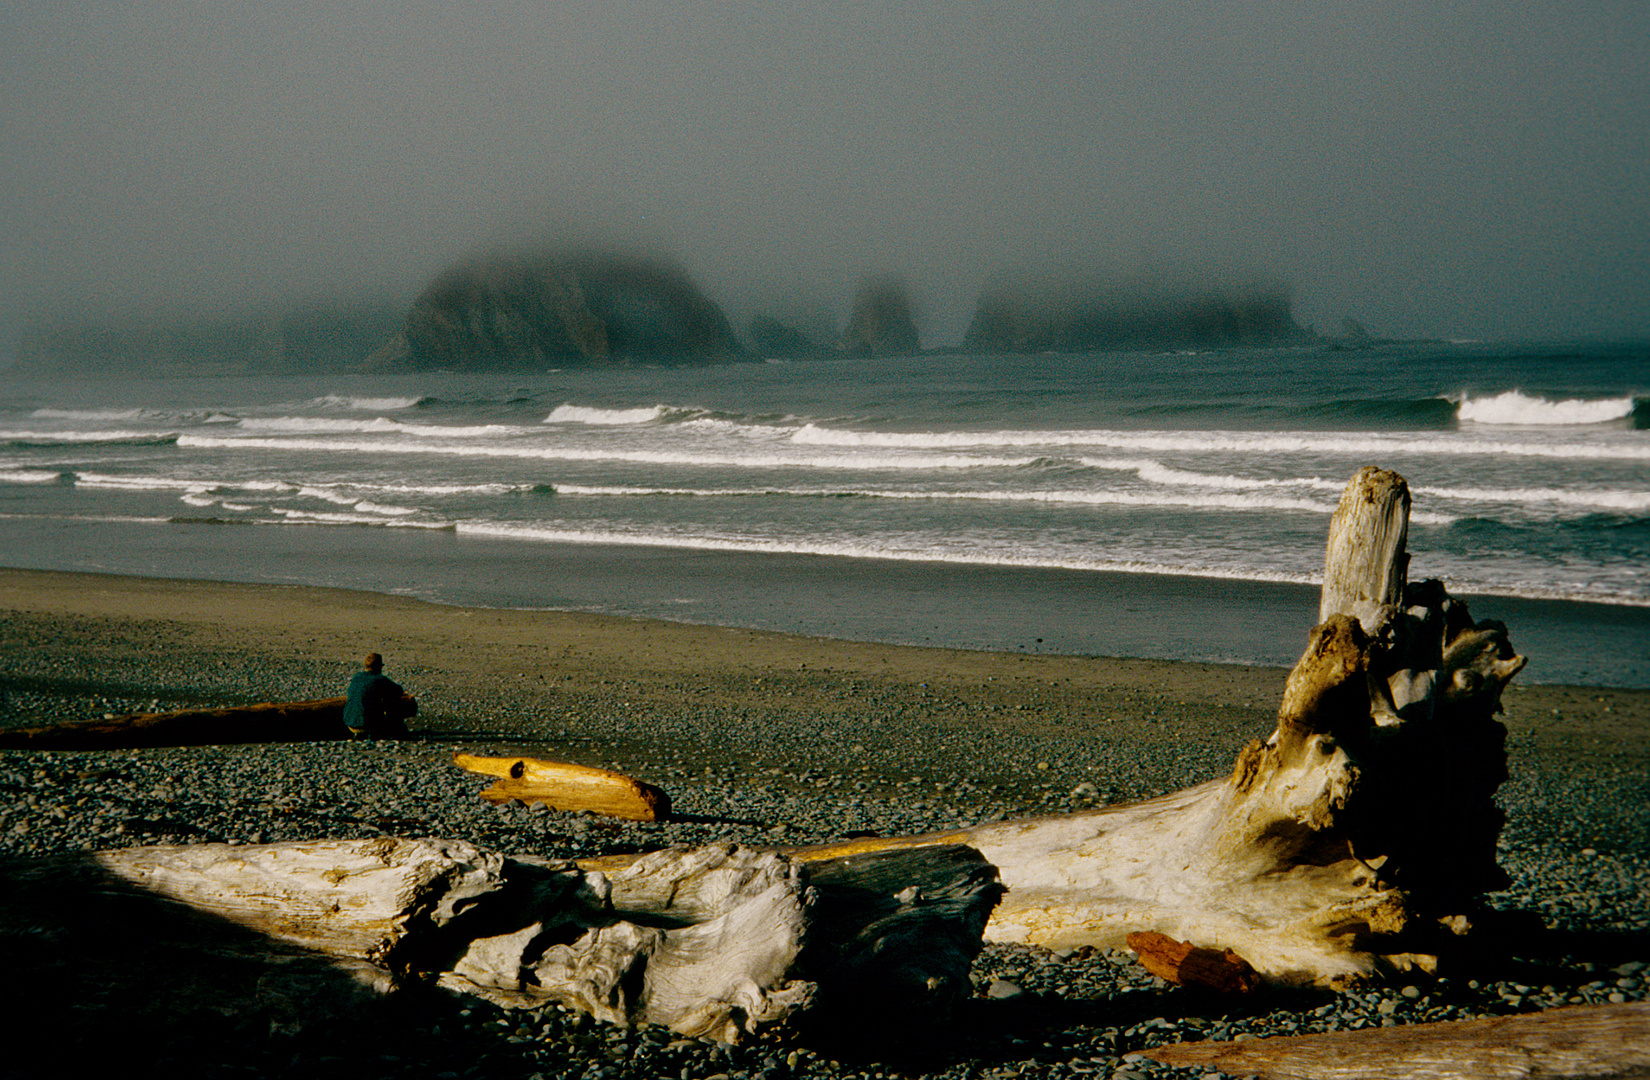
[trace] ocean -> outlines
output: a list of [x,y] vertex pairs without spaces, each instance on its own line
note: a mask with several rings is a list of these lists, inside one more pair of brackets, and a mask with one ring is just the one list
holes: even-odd
[[1506,620],[1535,681],[1650,687],[1650,346],[1402,343],[1350,349],[1326,345],[1208,351],[824,360],[490,374],[438,372],[377,376],[63,377],[0,371],[0,562],[11,567],[363,588],[459,604],[584,610],[880,641],[1005,650],[1282,664],[1295,660],[1314,617],[1327,525],[1345,481],[1366,463],[1400,471],[1412,485],[1411,578],[1440,577],[1482,617]]

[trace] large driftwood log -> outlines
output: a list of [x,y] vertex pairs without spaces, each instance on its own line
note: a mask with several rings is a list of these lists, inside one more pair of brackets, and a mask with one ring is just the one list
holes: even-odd
[[794,853],[802,860],[939,842],[974,845],[999,869],[1009,892],[987,928],[988,939],[1051,946],[1124,946],[1129,932],[1150,931],[1216,951],[1231,949],[1274,983],[1333,986],[1358,980],[1384,968],[1431,968],[1452,934],[1466,931],[1479,910],[1481,894],[1505,883],[1494,856],[1502,816],[1492,797],[1505,776],[1504,729],[1494,718],[1503,686],[1522,666],[1499,623],[1476,624],[1438,581],[1405,584],[1408,486],[1398,475],[1367,467],[1351,480],[1333,521],[1326,563],[1322,618],[1286,685],[1275,732],[1240,751],[1230,776],[1148,801],[1051,818],[995,823],[923,837],[863,839]]
[[1175,1066],[1217,1068],[1222,1074],[1259,1076],[1265,1080],[1528,1080],[1561,1078],[1650,1076],[1650,1003],[1567,1007],[1534,1014],[1311,1035],[1224,1042],[1183,1043],[1149,1049],[1145,1056]]
[[568,863],[510,858],[453,840],[382,838],[358,841],[136,848],[95,853],[93,861],[109,878],[283,943],[334,958],[359,986],[379,992],[431,982],[511,1007],[534,1008],[558,1002],[617,1024],[661,1024],[687,1035],[733,1042],[765,1025],[813,1014],[849,1013],[859,1026],[908,1022],[915,1015],[944,1011],[969,991],[968,972],[990,911],[1001,893],[995,870],[966,846],[943,846],[802,864],[780,854],[723,846],[652,853],[610,877]]
[[557,811],[587,811],[628,820],[653,821],[668,819],[671,799],[663,790],[623,774],[602,769],[531,758],[487,757],[461,753],[454,754],[454,764],[467,771],[500,778],[479,793],[482,798],[495,804],[518,800],[526,804],[541,803]]
[[213,709],[127,714],[95,719],[0,731],[0,749],[47,750],[92,750],[344,739],[348,733],[343,720],[344,696],[303,702],[269,703]]

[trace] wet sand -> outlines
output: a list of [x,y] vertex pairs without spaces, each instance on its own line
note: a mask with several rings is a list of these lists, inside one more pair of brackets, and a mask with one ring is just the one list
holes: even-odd
[[[1059,727],[1067,736],[1102,728],[1108,736],[1237,749],[1249,738],[1269,733],[1286,670],[1275,667],[977,651],[887,645],[579,613],[455,607],[375,593],[307,587],[234,584],[0,569],[1,676],[14,690],[0,709],[0,724],[38,722],[15,690],[22,686],[50,696],[97,694],[237,702],[297,699],[335,694],[366,651],[382,652],[391,674],[420,696],[422,725],[452,734],[508,733],[511,716],[579,707],[658,709],[712,707],[840,714],[860,700],[960,732],[983,726]],[[1515,683],[1505,695],[1506,721],[1515,743],[1585,759],[1643,761],[1650,753],[1650,691]],[[711,743],[694,748],[708,760],[744,758],[738,745]]]

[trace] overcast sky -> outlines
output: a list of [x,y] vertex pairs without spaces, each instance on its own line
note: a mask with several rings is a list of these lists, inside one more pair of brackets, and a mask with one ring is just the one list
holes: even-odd
[[1250,267],[1293,283],[1299,318],[1332,331],[1350,314],[1382,334],[1477,338],[1650,334],[1650,5],[1646,0],[1424,4],[1386,0],[1302,0],[1288,3],[855,0],[525,2],[241,0],[235,2],[0,0],[0,269],[9,323],[62,306],[214,304],[366,294],[409,300],[443,263],[492,245],[576,232],[643,240],[672,253],[741,324],[753,306],[842,307],[861,274],[895,272],[910,283],[929,346],[958,340],[983,277],[995,267],[1039,262]]

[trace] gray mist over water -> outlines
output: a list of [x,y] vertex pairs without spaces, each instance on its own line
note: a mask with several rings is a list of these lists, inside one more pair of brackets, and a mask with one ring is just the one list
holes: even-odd
[[1439,13],[1393,3],[1085,5],[917,0],[905,4],[644,2],[327,4],[298,0],[246,5],[67,3],[0,9],[1,341],[29,320],[69,311],[206,309],[342,297],[406,302],[444,265],[475,252],[574,233],[670,251],[741,327],[757,311],[840,321],[862,275],[896,274],[911,286],[925,346],[957,342],[983,282],[998,269],[1081,266],[1100,274],[1163,267],[1260,274],[1292,283],[1298,318],[1331,333],[1350,315],[1379,334],[1487,338],[1650,333],[1650,8],[1640,3],[1460,5]]

